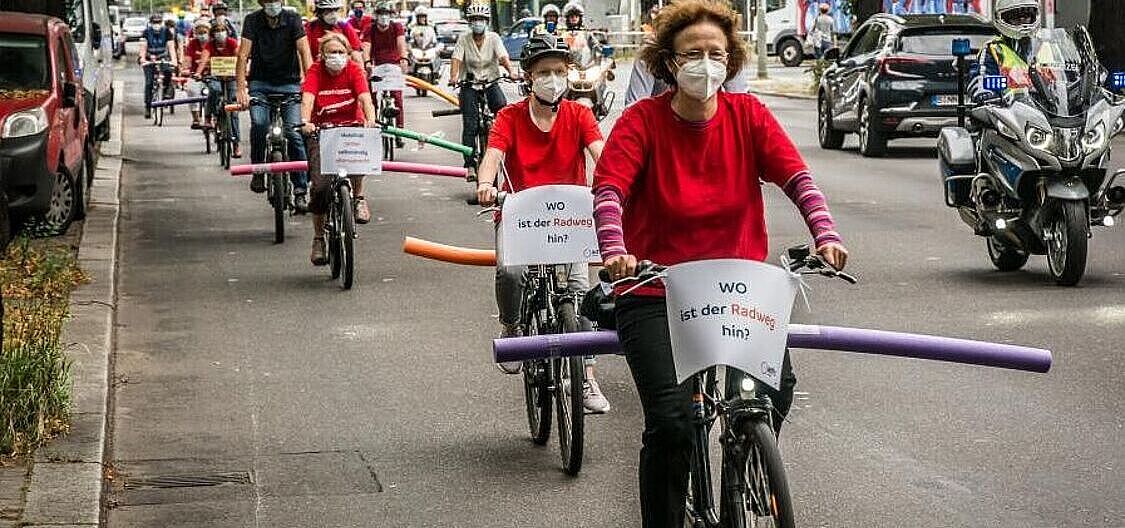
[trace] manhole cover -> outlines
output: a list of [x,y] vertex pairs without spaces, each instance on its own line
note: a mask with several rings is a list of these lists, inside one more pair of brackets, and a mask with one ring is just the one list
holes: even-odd
[[160,489],[194,487],[207,487],[225,484],[251,484],[251,478],[249,472],[228,472],[205,475],[172,475],[132,478],[127,478],[124,485],[125,489]]

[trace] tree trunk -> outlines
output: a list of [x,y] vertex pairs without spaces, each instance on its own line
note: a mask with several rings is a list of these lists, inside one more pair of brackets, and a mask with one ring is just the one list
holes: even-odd
[[1121,31],[1125,26],[1125,3],[1120,0],[1092,0],[1089,30],[1100,59],[1110,72],[1116,72],[1125,71],[1125,31]]

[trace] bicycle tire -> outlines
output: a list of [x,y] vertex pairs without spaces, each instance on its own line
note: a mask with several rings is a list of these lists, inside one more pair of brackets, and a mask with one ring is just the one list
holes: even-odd
[[[523,373],[525,393],[525,403],[531,440],[537,445],[545,445],[549,438],[551,429],[552,411],[551,393],[549,387],[552,366],[550,360],[532,360],[523,362]],[[527,325],[528,335],[539,335],[540,323],[536,314]]]
[[161,127],[163,126],[164,107],[158,107],[156,113],[156,126]]
[[[286,197],[285,189],[287,173],[271,173],[269,180],[272,188],[270,193],[271,203],[274,212],[275,234],[275,244],[283,244],[285,240],[285,219]],[[271,162],[277,163],[284,161],[284,155],[278,151],[271,152]]]
[[341,258],[340,258],[342,270],[340,278],[340,285],[345,290],[351,290],[354,280],[354,254],[355,226],[354,211],[352,201],[352,194],[348,185],[339,185],[337,189],[337,198],[340,204],[340,223],[338,227]]
[[326,220],[324,236],[325,236],[329,261],[330,275],[333,280],[339,279],[341,273],[342,267],[340,255],[340,229],[337,227],[340,223],[340,207],[333,196],[333,201],[330,205]]
[[203,132],[204,137],[205,141],[205,154],[210,154],[212,151],[211,133],[208,128],[204,127]]
[[[558,438],[563,469],[568,475],[575,476],[579,473],[582,465],[584,446],[584,421],[585,411],[583,403],[583,392],[585,381],[585,370],[584,359],[580,356],[554,359],[555,384],[556,390],[555,398],[557,417]],[[579,331],[577,315],[574,304],[570,301],[559,304],[557,315],[558,319],[558,333],[573,333]]]
[[[746,438],[745,445],[748,456],[746,469],[750,492],[753,501],[746,510],[748,514],[771,519],[774,528],[795,528],[793,506],[783,462],[774,432],[765,420],[749,420],[743,427]],[[764,510],[761,506],[768,506],[768,511]]]

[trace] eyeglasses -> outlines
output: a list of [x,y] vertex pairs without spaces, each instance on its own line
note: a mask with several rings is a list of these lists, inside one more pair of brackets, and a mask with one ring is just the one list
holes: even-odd
[[726,62],[730,55],[727,51],[721,50],[712,50],[708,52],[701,50],[690,50],[682,52],[675,52],[674,56],[686,59],[690,61],[699,60],[705,57],[705,56],[714,61],[721,62]]

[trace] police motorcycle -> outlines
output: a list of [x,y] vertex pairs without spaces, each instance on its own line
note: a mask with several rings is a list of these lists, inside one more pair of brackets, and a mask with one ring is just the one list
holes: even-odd
[[1042,29],[1033,37],[1028,69],[1012,68],[999,77],[982,77],[983,88],[1002,93],[1001,97],[970,110],[975,132],[959,127],[946,127],[938,137],[939,163],[947,205],[957,209],[961,219],[986,241],[987,251],[994,266],[1003,272],[1022,269],[1031,254],[1046,255],[1051,276],[1058,285],[1073,286],[1081,280],[1086,266],[1088,243],[1094,227],[1112,227],[1125,204],[1125,171],[1109,176],[1106,169],[1112,138],[1125,128],[1125,100],[1103,87],[1107,80],[1085,28],[1078,27],[1072,41],[1062,29]]
[[[410,42],[411,47],[410,54],[411,76],[415,77],[431,84],[436,83],[440,74],[441,66],[439,55],[442,46],[435,38],[431,38],[433,34],[425,31],[412,31]],[[416,87],[416,95],[421,96],[426,95],[426,90]]]
[[565,97],[591,108],[598,122],[608,115],[615,99],[615,93],[608,89],[607,82],[615,79],[614,70],[616,66],[613,56],[614,49],[610,46],[602,44],[601,39],[593,32],[581,30],[567,32],[564,38],[571,52],[572,64],[568,72],[568,91]]

